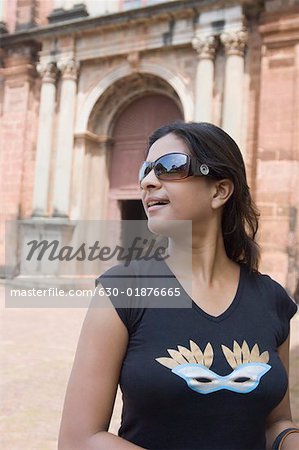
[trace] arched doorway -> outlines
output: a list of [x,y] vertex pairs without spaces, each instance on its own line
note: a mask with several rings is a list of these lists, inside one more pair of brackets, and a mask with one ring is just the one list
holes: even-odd
[[178,103],[169,96],[158,93],[151,93],[135,99],[124,108],[118,115],[115,121],[112,132],[113,146],[110,151],[109,160],[109,208],[108,215],[109,219],[117,219],[132,220],[145,219],[145,216],[140,199],[140,192],[137,178],[140,165],[144,159],[148,138],[152,131],[158,127],[176,120],[183,119],[183,115]]

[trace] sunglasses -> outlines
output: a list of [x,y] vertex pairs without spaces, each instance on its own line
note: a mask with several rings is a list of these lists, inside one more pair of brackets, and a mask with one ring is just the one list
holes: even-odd
[[139,183],[153,170],[154,170],[155,175],[158,179],[167,181],[183,179],[193,175],[196,176],[207,176],[210,171],[209,167],[205,164],[201,164],[196,158],[184,153],[178,153],[174,152],[162,156],[153,162],[144,161],[139,172]]

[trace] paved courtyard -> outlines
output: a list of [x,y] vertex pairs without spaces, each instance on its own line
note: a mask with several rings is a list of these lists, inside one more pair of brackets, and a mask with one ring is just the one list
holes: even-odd
[[[57,448],[57,438],[65,390],[72,364],[75,350],[81,327],[86,311],[82,309],[4,309],[4,287],[1,285],[1,352],[0,356],[1,370],[1,388],[0,399],[1,405],[0,446],[2,450],[53,450]],[[299,314],[293,320],[291,336],[291,371],[290,375],[292,406],[294,419],[299,423]],[[116,432],[118,426],[121,403],[118,397],[111,427],[111,431]]]

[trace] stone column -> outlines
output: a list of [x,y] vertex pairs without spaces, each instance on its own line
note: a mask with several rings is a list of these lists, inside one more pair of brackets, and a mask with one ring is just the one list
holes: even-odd
[[97,135],[88,131],[83,134],[79,134],[75,136],[74,154],[73,161],[73,171],[70,208],[70,218],[73,220],[83,219],[88,220],[101,220],[106,218],[108,205],[109,177],[107,173],[108,158],[112,141],[110,137],[105,135]]
[[244,53],[247,40],[247,32],[243,30],[223,32],[220,37],[225,49],[226,56],[225,79],[224,94],[223,117],[222,126],[236,141],[239,145],[241,142],[243,109],[244,69]]
[[33,200],[33,216],[46,216],[48,209],[49,173],[50,171],[50,163],[52,146],[53,126],[54,110],[55,106],[56,88],[55,84],[57,72],[56,66],[53,62],[46,64],[38,64],[37,69],[42,77],[38,130],[36,160],[34,187]]
[[58,125],[56,161],[54,181],[53,206],[53,215],[57,217],[69,217],[69,202],[71,181],[74,133],[74,125],[76,97],[78,65],[73,59],[65,61],[58,62],[58,68],[61,70],[62,76]]
[[197,50],[198,56],[198,60],[195,85],[195,112],[194,121],[205,121],[210,122],[212,121],[213,105],[213,95],[214,73],[214,61],[217,44],[216,38],[213,36],[208,36],[202,37],[198,35],[193,38],[192,43],[193,47]]

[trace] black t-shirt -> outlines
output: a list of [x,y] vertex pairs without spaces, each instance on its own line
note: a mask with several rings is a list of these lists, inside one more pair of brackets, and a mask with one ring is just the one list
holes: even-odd
[[[191,300],[165,262],[135,261],[128,267],[115,265],[96,280],[105,288],[117,288],[109,295],[116,310],[129,332],[129,345],[121,368],[120,385],[123,396],[123,406],[121,426],[118,435],[146,449],[257,450],[265,449],[265,433],[267,416],[284,397],[287,387],[287,375],[278,354],[277,349],[288,337],[290,320],[298,308],[280,285],[268,276],[249,272],[245,265],[241,265],[239,285],[235,297],[226,311],[217,317],[208,314]],[[156,281],[157,266],[162,281],[158,288],[165,286],[179,289],[182,302],[191,307],[156,307],[160,297],[154,296],[155,306],[151,308],[150,295],[144,304],[140,289],[153,287],[153,274]]]

